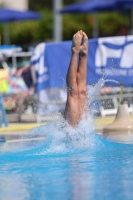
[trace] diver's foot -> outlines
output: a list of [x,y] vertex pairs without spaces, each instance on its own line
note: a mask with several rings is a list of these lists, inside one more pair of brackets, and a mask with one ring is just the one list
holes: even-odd
[[79,31],[75,34],[74,35],[72,41],[72,47],[71,48],[73,53],[75,53],[79,54],[81,49],[81,44],[83,36],[83,31],[81,30]]
[[83,34],[82,43],[80,49],[80,56],[87,56],[88,54],[88,38],[86,34],[84,33],[86,32],[81,32],[83,33],[82,36]]

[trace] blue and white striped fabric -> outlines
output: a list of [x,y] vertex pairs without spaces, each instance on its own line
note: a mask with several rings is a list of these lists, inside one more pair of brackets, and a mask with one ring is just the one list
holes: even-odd
[[33,80],[33,82],[36,86],[37,88],[38,86],[42,79],[43,79],[44,82],[48,80],[47,69],[47,67],[45,67],[44,58],[45,60],[45,45],[46,47],[45,43],[41,43],[37,45],[34,52],[32,57],[31,58],[31,72]]
[[[33,82],[36,88],[38,103],[38,115],[45,115],[53,112],[57,112],[62,110],[63,109],[62,106],[64,105],[57,105],[54,103],[50,104],[49,102],[54,102],[61,101],[65,102],[66,100],[66,91],[65,89],[61,87],[60,89],[56,87],[53,87],[51,80],[52,71],[50,67],[49,68],[44,64],[47,63],[48,58],[51,59],[52,59],[53,56],[51,55],[54,53],[48,54],[46,56],[46,52],[50,49],[45,47],[49,47],[50,46],[44,43],[39,43],[41,44],[38,44],[31,59],[31,71]],[[53,74],[56,76],[56,73]]]

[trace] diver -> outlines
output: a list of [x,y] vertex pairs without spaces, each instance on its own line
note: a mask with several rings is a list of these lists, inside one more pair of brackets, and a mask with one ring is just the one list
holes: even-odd
[[87,86],[86,82],[87,74],[87,68],[88,48],[88,38],[86,34],[81,30],[74,34],[72,41],[72,48],[71,46],[72,53],[68,70],[66,78],[67,88],[67,98],[65,110],[64,115],[64,117],[68,122],[71,126],[75,127],[80,122],[81,118],[84,113],[87,101]]

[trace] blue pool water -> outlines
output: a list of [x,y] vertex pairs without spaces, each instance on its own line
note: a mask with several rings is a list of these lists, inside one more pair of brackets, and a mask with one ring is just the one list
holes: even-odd
[[[133,186],[133,136],[129,134],[128,136],[130,140],[126,139],[127,144],[120,142],[112,141],[112,138],[105,139],[94,132],[93,119],[88,112],[75,129],[69,126],[66,121],[64,121],[62,117],[56,121],[52,121],[45,125],[32,129],[29,133],[24,136],[20,136],[20,141],[7,143],[8,142],[0,142],[0,200],[46,200],[133,200],[133,194],[132,190]],[[99,82],[94,89],[90,90],[90,103],[97,99],[98,99],[98,91],[100,91],[101,86]],[[35,137],[40,139],[33,140]]]
[[114,199],[118,200],[133,199],[133,194],[132,190],[133,186],[133,144],[126,144],[111,142],[104,139],[94,133],[93,126],[93,119],[84,120],[75,130],[61,120],[57,121],[53,121],[44,126],[36,128],[30,131],[28,136],[20,136],[20,139],[32,138],[36,136],[40,137],[45,135],[48,137],[40,140],[31,140],[23,142],[1,143],[0,148],[0,199],[3,200],[7,199],[32,200],[77,200],[101,200],[105,199],[110,200]]

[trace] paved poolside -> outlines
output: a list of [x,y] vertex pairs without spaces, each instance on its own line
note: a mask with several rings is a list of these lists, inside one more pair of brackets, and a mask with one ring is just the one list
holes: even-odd
[[[24,122],[15,122],[15,119],[13,123],[13,121],[9,122],[9,126],[7,127],[1,127],[0,130],[0,142],[4,141],[9,142],[20,141],[22,135],[28,135],[28,130],[29,130],[38,126],[43,125],[41,124],[46,124],[50,119],[51,118],[47,118],[44,122],[40,123],[37,123],[35,120],[35,116],[23,116]],[[94,118],[95,132],[99,134],[101,134],[104,127],[107,125],[112,123],[115,117],[116,116],[110,116],[108,117],[96,117]],[[31,139],[33,140],[36,139],[42,139],[39,137],[35,137]],[[44,139],[46,137],[45,133],[44,135]],[[133,119],[133,114],[132,117]],[[13,120],[13,118],[11,119]]]
[[[32,119],[31,119],[31,115],[30,117],[27,117],[27,121],[26,121],[26,117],[25,116],[25,121],[20,123],[21,122],[9,122],[9,126],[7,127],[1,127],[0,130],[0,135],[4,133],[7,134],[17,134],[21,132],[22,133],[26,132],[26,131],[38,126],[43,125],[41,124],[45,124],[50,120],[45,120],[44,122],[40,123],[35,122],[32,115]],[[95,117],[94,122],[96,132],[101,132],[104,126],[113,122],[114,118],[114,116],[110,116],[112,117]],[[30,120],[28,121],[29,118]]]

